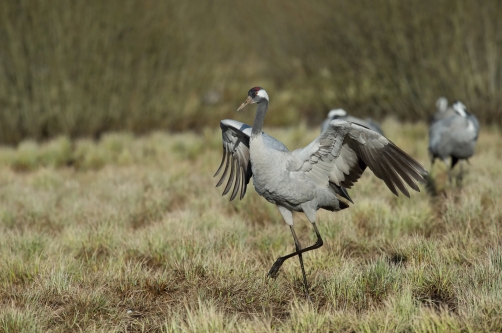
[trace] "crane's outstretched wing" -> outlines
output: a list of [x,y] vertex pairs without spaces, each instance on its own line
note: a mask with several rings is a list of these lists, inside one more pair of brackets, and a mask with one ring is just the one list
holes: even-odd
[[386,136],[385,135],[380,125],[375,121],[371,118],[366,118],[366,120],[365,120],[368,124],[368,128],[384,136]]
[[382,135],[355,124],[339,120],[333,120],[328,128],[315,140],[305,148],[292,153],[297,163],[291,162],[289,171],[301,171],[310,179],[320,185],[326,186],[330,183],[349,188],[359,179],[367,166],[371,169],[376,176],[384,181],[389,189],[397,196],[396,186],[405,196],[409,197],[409,193],[404,183],[408,184],[413,190],[420,191],[415,181],[426,183],[423,176],[428,173],[419,163]]
[[219,174],[225,165],[222,176],[216,186],[219,187],[224,181],[230,169],[230,175],[222,195],[226,195],[235,183],[230,199],[231,202],[240,191],[240,200],[244,197],[248,183],[252,175],[249,150],[250,126],[233,120],[224,120],[220,122],[220,127],[222,131],[223,151],[223,155],[221,163],[217,171],[214,176]]
[[[240,199],[244,198],[249,181],[252,176],[249,147],[249,143],[251,134],[251,126],[235,120],[226,119],[220,122],[220,127],[222,131],[223,151],[223,155],[221,163],[217,171],[214,176],[218,175],[224,167],[223,173],[219,181],[216,186],[221,186],[230,170],[230,174],[228,180],[222,195],[226,195],[234,184],[234,187],[230,199],[231,202],[237,195],[240,191]],[[281,151],[288,151],[286,147],[279,141],[263,132],[263,137],[266,145]]]
[[[384,133],[382,129],[379,124],[370,118],[366,118],[366,120],[351,116],[343,116],[345,117],[341,117],[337,118],[337,119],[346,121],[360,125],[376,132],[382,135],[384,135]],[[321,132],[322,132],[330,126],[331,121],[335,119],[336,118],[329,118],[325,119],[321,125]]]

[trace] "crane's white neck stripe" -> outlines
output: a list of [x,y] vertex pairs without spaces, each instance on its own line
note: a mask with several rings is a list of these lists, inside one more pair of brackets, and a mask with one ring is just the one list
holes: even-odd
[[257,96],[261,96],[259,97],[264,98],[268,101],[269,101],[269,97],[267,93],[264,89],[262,89],[257,92]]
[[437,100],[436,105],[436,106],[440,112],[445,112],[447,109],[448,105],[448,101],[445,97],[441,97]]
[[344,117],[348,114],[347,113],[345,110],[341,109],[334,109],[328,112],[328,118],[339,117]]
[[465,109],[465,105],[463,103],[459,102],[455,103],[454,103],[453,107],[456,112],[461,116],[465,118],[467,115]]

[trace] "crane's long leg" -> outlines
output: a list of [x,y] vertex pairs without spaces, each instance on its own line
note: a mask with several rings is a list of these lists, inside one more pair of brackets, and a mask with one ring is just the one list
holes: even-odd
[[460,166],[460,170],[456,178],[457,184],[458,187],[462,187],[463,177],[464,173],[463,166],[464,165],[463,161],[461,161],[459,162]]
[[[303,262],[302,254],[300,253],[298,256],[300,263],[302,271],[304,286],[306,295],[309,300],[310,300],[310,296],[308,291],[308,287],[306,275]],[[297,252],[301,250],[301,246],[300,242],[299,242],[294,229],[292,225],[290,225],[290,229],[294,239],[296,249],[296,253]]]
[[452,183],[452,175],[454,166],[456,165],[458,161],[459,161],[457,157],[451,156],[451,166],[448,173],[449,180],[450,186]]
[[286,223],[290,226],[290,229],[294,239],[296,250],[295,252],[285,256],[279,257],[272,267],[268,274],[268,276],[275,278],[277,275],[277,273],[284,261],[296,255],[298,255],[302,271],[304,286],[306,295],[308,300],[311,300],[309,295],[306,275],[304,267],[302,253],[309,251],[322,246],[323,242],[318,230],[314,222],[315,220],[315,210],[312,211],[309,206],[304,207],[304,211],[307,210],[309,214],[306,214],[310,221],[313,223],[314,229],[317,235],[317,240],[314,245],[304,249],[303,250],[294,230],[293,225],[292,211],[286,208],[281,206],[277,206]]
[[[277,273],[280,268],[284,262],[286,260],[294,256],[299,255],[299,256],[303,253],[316,249],[322,246],[323,245],[323,241],[315,223],[312,223],[315,232],[317,236],[317,238],[316,243],[310,246],[303,249],[298,250],[292,253],[278,258],[270,270],[268,274],[269,277],[275,278],[277,275]],[[305,286],[307,290],[306,279],[305,277],[305,279]],[[302,268],[303,270],[303,266],[302,264]]]

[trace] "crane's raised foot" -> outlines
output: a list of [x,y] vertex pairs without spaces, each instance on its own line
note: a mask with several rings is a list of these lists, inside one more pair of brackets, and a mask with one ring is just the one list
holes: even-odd
[[[299,250],[296,251],[290,254],[278,258],[271,268],[268,274],[266,275],[272,278],[276,278],[279,270],[284,262],[286,260],[294,256],[299,255],[301,256],[302,253],[321,247],[323,245],[323,241],[314,223],[314,227],[316,231],[317,236],[318,236],[317,240],[315,244],[306,248]],[[301,264],[302,266],[303,268],[303,264]],[[302,271],[303,273],[303,269],[302,267]],[[306,277],[305,280],[306,282]]]
[[283,257],[279,257],[273,265],[267,275],[267,276],[275,279],[277,277],[279,269],[280,269],[285,260]]

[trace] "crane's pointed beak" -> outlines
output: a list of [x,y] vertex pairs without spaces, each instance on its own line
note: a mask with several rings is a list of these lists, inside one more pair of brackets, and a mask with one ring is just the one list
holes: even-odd
[[252,98],[249,95],[247,98],[241,105],[237,110],[238,111],[242,110],[245,107],[249,104],[252,104],[253,102]]

